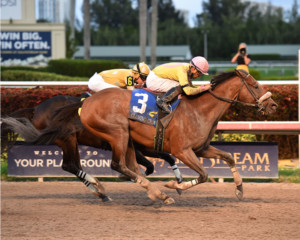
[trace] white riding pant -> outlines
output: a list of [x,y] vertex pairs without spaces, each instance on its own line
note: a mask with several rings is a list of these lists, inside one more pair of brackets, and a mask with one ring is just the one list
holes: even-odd
[[153,71],[150,71],[146,81],[147,88],[151,90],[152,91],[162,92],[166,92],[172,88],[179,86],[179,82],[175,80],[172,80],[158,77]]
[[97,92],[107,88],[117,87],[118,88],[117,86],[110,84],[104,81],[104,79],[97,73],[95,73],[89,80],[88,85],[89,89],[95,92]]

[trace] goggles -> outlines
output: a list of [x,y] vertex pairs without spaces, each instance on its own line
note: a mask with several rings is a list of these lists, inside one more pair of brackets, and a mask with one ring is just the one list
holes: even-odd
[[148,75],[141,73],[140,69],[139,64],[135,65],[137,66],[137,69],[141,79],[144,81],[146,81]]
[[139,74],[141,79],[144,81],[146,81],[147,77],[147,75],[143,74],[139,73],[141,74]]

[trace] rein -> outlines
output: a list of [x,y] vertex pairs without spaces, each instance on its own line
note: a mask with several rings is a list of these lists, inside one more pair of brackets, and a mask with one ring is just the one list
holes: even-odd
[[[238,93],[234,99],[223,97],[217,95],[210,89],[209,88],[209,93],[217,99],[228,103],[233,104],[239,103],[245,106],[255,107],[258,108],[258,111],[262,111],[265,107],[263,106],[263,102],[267,100],[271,97],[271,93],[270,92],[266,92],[262,97],[258,98],[251,88],[249,86],[246,81],[250,74],[249,74],[245,77],[240,77],[241,81],[241,84]],[[242,89],[243,85],[245,85],[247,89],[248,90],[255,101],[257,103],[254,103],[256,104],[243,102],[238,100],[238,98]]]

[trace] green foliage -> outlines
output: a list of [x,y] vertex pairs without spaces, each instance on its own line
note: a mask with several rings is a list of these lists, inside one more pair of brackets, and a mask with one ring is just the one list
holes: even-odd
[[[222,134],[222,139],[225,141],[237,141],[250,142],[257,141],[256,136],[255,134]],[[213,141],[218,141],[218,135],[215,134],[212,140]]]
[[261,73],[257,70],[253,68],[249,68],[249,72],[256,80],[260,80],[261,79],[260,74]]
[[17,70],[32,71],[36,71],[43,72],[47,71],[47,67],[40,67],[38,68],[30,66],[1,66],[1,72],[8,70]]
[[254,60],[281,60],[281,56],[278,54],[251,54],[251,59]]
[[[261,80],[260,73],[261,72],[253,68],[251,68],[249,66],[249,73],[257,80]],[[224,71],[232,71],[236,69],[234,68],[229,68]]]
[[115,45],[119,46],[128,45],[139,45],[139,29],[133,26],[129,25],[130,26],[122,26],[118,29],[112,28],[105,26],[98,27],[100,28],[96,30],[92,30],[91,39],[92,46],[93,45]]
[[123,26],[133,25],[134,26],[138,26],[138,10],[132,8],[132,4],[130,0],[121,0],[117,1],[105,0],[96,0],[91,3],[91,22],[96,28],[101,26],[106,26],[110,28],[118,29]]
[[33,71],[17,70],[8,70],[1,72],[1,77],[2,81],[86,81],[89,79],[78,77],[71,77],[52,73],[40,72]]
[[290,169],[283,168],[285,169],[279,169],[279,180],[278,178],[277,182],[296,183],[300,183],[300,171],[299,167],[298,169],[288,168]]
[[[102,1],[96,0],[98,1],[93,1],[91,8],[91,22],[92,28],[91,41],[92,45],[139,45],[139,34],[138,21],[139,11],[138,6],[134,7],[133,8],[132,1],[127,0],[115,1],[106,0]],[[191,41],[189,36],[192,32],[192,30],[188,28],[184,21],[184,19],[180,12],[175,9],[172,0],[158,0],[158,37],[157,41],[159,45],[170,44],[174,45],[179,44],[186,44]],[[77,40],[79,36],[81,45],[82,43],[82,32],[77,34]],[[151,1],[148,1],[148,6],[149,12],[151,7]]]
[[296,76],[270,76],[272,77],[266,76],[268,77],[261,77],[260,80],[298,80],[298,77]]
[[66,31],[66,58],[71,58],[73,57],[75,53],[78,49],[76,46],[76,39],[71,39],[71,30],[69,26],[67,24]]
[[60,60],[53,60],[49,61],[48,68],[49,72],[71,76],[86,77],[90,77],[96,72],[100,72],[109,69],[124,68],[128,68],[128,66],[123,63],[123,62],[115,60],[95,60],[73,59],[62,59]]
[[[172,0],[158,0],[158,32],[157,43],[160,45],[167,45],[186,44],[190,45],[191,51],[193,56],[200,55],[204,56],[203,39],[204,32],[207,32],[208,48],[208,60],[219,60],[230,59],[233,53],[236,53],[239,42],[245,42],[249,44],[299,44],[300,34],[300,18],[297,6],[294,4],[289,12],[282,12],[282,10],[271,10],[272,5],[270,2],[266,12],[256,6],[250,6],[247,1],[235,0],[208,0],[203,2],[203,12],[197,15],[195,27],[191,28],[185,24],[183,16],[175,8]],[[97,0],[92,2],[91,9],[91,18],[92,32],[91,39],[92,45],[135,45],[139,44],[139,26],[138,21],[139,17],[138,6],[138,1],[130,0],[115,1],[105,0]],[[253,55],[253,60],[274,60],[280,58],[277,54],[265,55]],[[76,39],[79,45],[83,45],[83,30],[76,32]],[[151,7],[151,1],[147,1],[149,11]],[[200,4],[196,0],[194,4]]]

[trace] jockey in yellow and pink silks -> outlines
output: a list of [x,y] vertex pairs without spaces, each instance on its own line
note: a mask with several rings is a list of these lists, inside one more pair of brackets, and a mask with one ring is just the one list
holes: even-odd
[[96,73],[89,79],[88,86],[92,91],[97,92],[107,88],[118,87],[130,90],[132,90],[135,88],[141,88],[145,83],[147,77],[150,72],[148,65],[143,62],[137,64],[131,69],[114,69],[103,71],[99,73]]
[[193,86],[191,80],[199,77],[203,74],[208,76],[208,72],[209,66],[207,60],[203,57],[198,56],[193,58],[189,63],[168,63],[160,65],[153,69],[147,78],[146,82],[147,88],[153,91],[162,92],[166,92],[163,97],[157,99],[157,105],[162,108],[165,112],[169,113],[170,111],[167,103],[171,101],[183,91],[187,95],[195,95],[199,93],[210,89],[212,85],[208,84],[199,86]]

